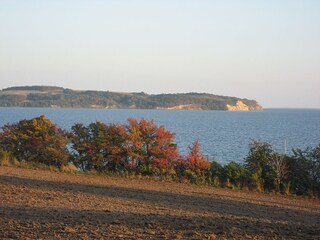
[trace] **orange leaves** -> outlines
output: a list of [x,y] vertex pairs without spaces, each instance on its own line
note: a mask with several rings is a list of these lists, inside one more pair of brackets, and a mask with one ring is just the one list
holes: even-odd
[[[174,161],[178,155],[178,151],[177,147],[174,143],[175,134],[168,131],[162,126],[158,127],[154,122],[143,119],[139,121],[129,117],[127,125],[113,124],[107,125],[99,122],[93,123],[86,127],[78,123],[72,127],[74,138],[73,136],[72,147],[74,151],[73,156],[73,160],[75,164],[84,170],[93,169],[99,169],[103,168],[108,170],[125,169],[129,166],[130,169],[139,169],[142,165],[147,166],[148,171],[154,167],[165,171],[168,167],[172,167]],[[93,166],[91,159],[95,159]]]
[[126,140],[127,139],[125,129],[123,125],[119,125],[113,124],[107,125],[101,122],[95,122],[86,127],[81,124],[75,124],[72,128],[73,133],[72,144],[72,149],[74,150],[72,153],[73,162],[75,165],[83,170],[88,170],[92,169],[99,170],[114,170],[124,165],[125,158]]
[[142,118],[139,123],[137,120],[130,118],[128,120],[129,124],[127,127],[130,144],[129,156],[134,159],[137,164],[144,164],[151,165],[162,170],[167,169],[178,156],[178,150],[176,145],[174,144],[175,134],[172,133],[164,128],[164,126],[157,126],[152,120],[148,121]]
[[209,166],[209,162],[203,155],[200,150],[200,143],[195,141],[189,149],[190,151],[185,158],[179,157],[178,147],[174,142],[175,138],[175,134],[165,129],[165,126],[157,126],[154,122],[143,119],[139,121],[130,117],[127,125],[113,124],[107,125],[100,122],[92,123],[87,127],[80,124],[75,124],[72,128],[74,136],[72,148],[76,151],[73,154],[73,163],[84,170],[96,169],[94,170],[125,170],[136,171],[145,174],[152,174],[156,172],[161,174],[169,172],[178,166],[180,170],[190,170],[198,173],[199,171],[206,170]]
[[190,169],[197,172],[197,171],[201,171],[206,169],[209,167],[210,163],[200,150],[200,144],[198,141],[194,141],[196,142],[193,142],[192,146],[189,146],[189,153],[186,157],[187,164]]
[[189,154],[184,158],[179,156],[177,145],[175,143],[175,134],[167,130],[162,125],[158,126],[152,120],[150,121],[143,118],[139,121],[130,117],[127,124],[106,124],[98,121],[85,126],[79,123],[72,126],[72,132],[68,133],[60,129],[48,119],[41,115],[40,117],[29,120],[23,120],[18,123],[4,126],[0,135],[0,148],[12,152],[15,157],[20,160],[32,161],[61,166],[71,161],[74,165],[82,170],[113,171],[133,171],[145,174],[170,174],[187,170],[198,172],[207,168],[209,164],[207,160],[200,151],[200,146],[197,141],[191,146]]

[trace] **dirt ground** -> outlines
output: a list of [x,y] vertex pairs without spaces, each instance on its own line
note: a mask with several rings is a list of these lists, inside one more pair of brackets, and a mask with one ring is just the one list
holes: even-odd
[[0,167],[0,239],[320,239],[320,201],[296,197],[290,197],[224,189],[150,180],[131,179],[119,177],[92,176],[88,175],[60,173],[50,171],[23,169],[11,167]]

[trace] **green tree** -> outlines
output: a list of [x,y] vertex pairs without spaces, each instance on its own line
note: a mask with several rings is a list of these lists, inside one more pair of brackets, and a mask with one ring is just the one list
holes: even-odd
[[307,148],[303,150],[299,149],[294,149],[293,154],[288,160],[288,179],[291,183],[292,189],[291,191],[295,194],[302,195],[312,195],[316,196],[316,195],[320,196],[320,145],[316,146],[318,147],[312,148]]
[[251,187],[259,191],[270,190],[274,189],[274,173],[270,165],[270,159],[273,152],[271,145],[269,143],[253,141],[249,145],[249,152],[247,157],[245,160],[245,168],[249,171],[251,179]]

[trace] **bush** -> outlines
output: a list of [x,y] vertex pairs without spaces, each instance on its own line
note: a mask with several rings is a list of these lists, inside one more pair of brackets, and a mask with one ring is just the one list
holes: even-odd
[[230,163],[226,165],[223,169],[223,173],[225,182],[227,187],[237,188],[239,189],[245,186],[247,186],[248,178],[249,175],[247,170],[241,165],[234,162],[230,162]]
[[209,184],[213,185],[214,186],[221,186],[222,182],[224,169],[223,169],[222,165],[214,161],[210,162],[210,165],[208,169],[208,178]]

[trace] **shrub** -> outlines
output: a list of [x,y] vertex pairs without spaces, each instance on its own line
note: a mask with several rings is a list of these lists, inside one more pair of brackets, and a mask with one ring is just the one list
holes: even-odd
[[248,171],[241,165],[234,162],[230,162],[229,164],[225,165],[223,169],[224,171],[223,173],[224,177],[227,187],[237,188],[241,188],[247,185],[248,179]]
[[210,161],[210,165],[208,169],[209,181],[210,184],[214,186],[219,186],[221,185],[221,181],[223,178],[223,174],[224,170],[221,164],[217,163],[219,162],[212,161],[211,163]]

